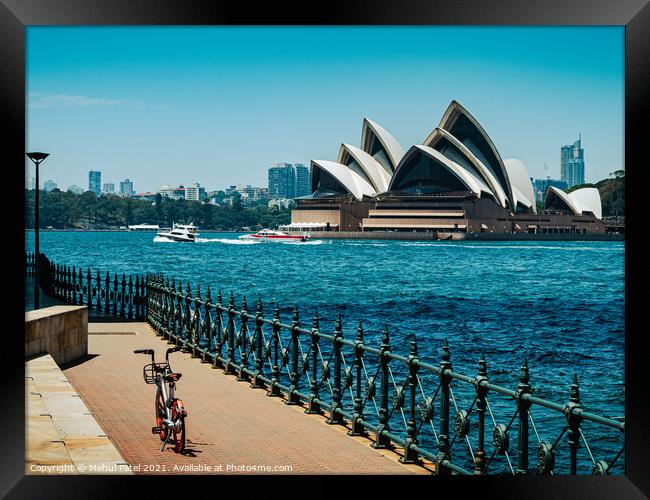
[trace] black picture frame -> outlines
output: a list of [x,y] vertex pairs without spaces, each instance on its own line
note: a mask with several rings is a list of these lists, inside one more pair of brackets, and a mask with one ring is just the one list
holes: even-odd
[[[334,1],[311,4],[289,2],[256,4],[239,2],[160,0],[3,0],[0,4],[0,51],[3,69],[0,73],[0,96],[6,129],[5,170],[11,177],[10,186],[22,185],[21,168],[25,163],[25,27],[29,25],[158,25],[253,24],[341,25],[352,24],[392,25],[625,25],[625,159],[628,166],[626,189],[626,347],[625,397],[626,411],[626,474],[618,477],[527,477],[447,478],[443,481],[432,478],[414,478],[422,482],[423,494],[438,494],[438,488],[452,488],[451,494],[473,493],[486,498],[643,498],[650,495],[650,456],[647,352],[642,346],[648,327],[634,325],[634,318],[643,319],[640,303],[645,286],[639,273],[647,257],[637,229],[643,227],[643,195],[648,160],[642,150],[647,142],[643,124],[650,109],[650,6],[646,0],[591,1],[585,0],[494,0],[434,1],[419,0],[385,1]],[[134,490],[135,478],[102,476],[46,477],[24,476],[24,366],[21,360],[22,340],[18,334],[24,322],[23,281],[24,240],[20,237],[7,242],[4,278],[6,319],[3,351],[9,355],[3,366],[3,397],[0,421],[2,430],[0,494],[15,498],[42,496],[49,498],[70,498],[96,496],[115,497]],[[315,489],[315,478],[292,477],[290,487],[286,479],[274,477],[272,490],[304,494],[305,489]],[[207,478],[233,481],[245,488],[246,496],[267,494],[250,486],[250,477]],[[182,477],[184,495],[201,494],[196,486],[197,477]],[[387,478],[365,478],[359,486],[384,485]],[[351,490],[333,490],[331,494],[348,495]],[[152,487],[154,477],[140,478]],[[211,489],[223,483],[208,483]]]

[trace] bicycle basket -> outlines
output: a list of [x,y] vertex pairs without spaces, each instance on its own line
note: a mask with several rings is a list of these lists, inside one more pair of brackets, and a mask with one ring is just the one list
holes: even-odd
[[144,381],[148,384],[156,384],[156,377],[157,373],[163,372],[167,369],[169,369],[169,363],[154,363],[152,364],[148,364],[143,367],[143,375]]

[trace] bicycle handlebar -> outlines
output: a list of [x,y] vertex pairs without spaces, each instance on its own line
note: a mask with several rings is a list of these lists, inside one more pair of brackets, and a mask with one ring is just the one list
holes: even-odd
[[169,361],[169,354],[174,352],[181,351],[181,347],[175,346],[177,347],[174,347],[167,349],[165,357],[165,358],[168,364]]
[[141,349],[137,350],[132,351],[137,354],[139,353],[142,354],[146,354],[151,356],[152,362],[153,363],[155,362],[154,357],[155,353],[153,349]]

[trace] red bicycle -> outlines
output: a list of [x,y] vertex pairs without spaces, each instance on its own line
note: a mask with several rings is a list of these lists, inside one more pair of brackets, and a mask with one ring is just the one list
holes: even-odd
[[169,362],[169,354],[181,350],[179,346],[167,349],[164,363],[156,363],[154,349],[148,349],[134,350],[133,353],[150,355],[152,363],[143,366],[143,376],[146,384],[156,384],[155,408],[156,426],[152,428],[152,434],[158,434],[163,444],[160,451],[163,451],[170,438],[173,437],[174,451],[178,453],[183,453],[185,449],[186,438],[185,419],[187,413],[184,407],[183,401],[175,397],[175,389],[176,383],[183,374],[172,372]]

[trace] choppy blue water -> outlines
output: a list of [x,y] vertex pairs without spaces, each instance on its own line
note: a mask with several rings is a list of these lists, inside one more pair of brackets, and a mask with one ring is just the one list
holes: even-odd
[[[41,234],[41,251],[53,260],[95,270],[124,273],[160,272],[202,288],[235,293],[238,302],[245,295],[251,305],[259,295],[270,312],[272,303],[277,301],[287,322],[294,304],[298,304],[303,321],[308,323],[316,309],[321,317],[323,330],[332,329],[335,314],[342,313],[345,336],[354,337],[358,322],[362,320],[368,344],[378,345],[382,325],[388,324],[394,352],[407,354],[411,334],[417,337],[420,356],[437,365],[442,338],[449,339],[454,370],[474,376],[480,349],[484,349],[492,382],[515,388],[521,357],[527,351],[531,379],[536,395],[561,403],[567,402],[572,372],[577,372],[581,385],[581,397],[586,409],[612,417],[624,415],[624,242],[435,242],[322,240],[305,243],[268,243],[239,241],[235,234],[205,233],[197,245],[154,241],[154,233],[78,232],[45,232]],[[622,443],[591,424],[585,424],[586,439],[605,443],[603,460],[611,460]],[[544,428],[545,438],[553,441],[564,422],[558,416]],[[26,249],[33,248],[33,232],[27,232]],[[614,471],[621,472],[623,462],[620,458]]]

